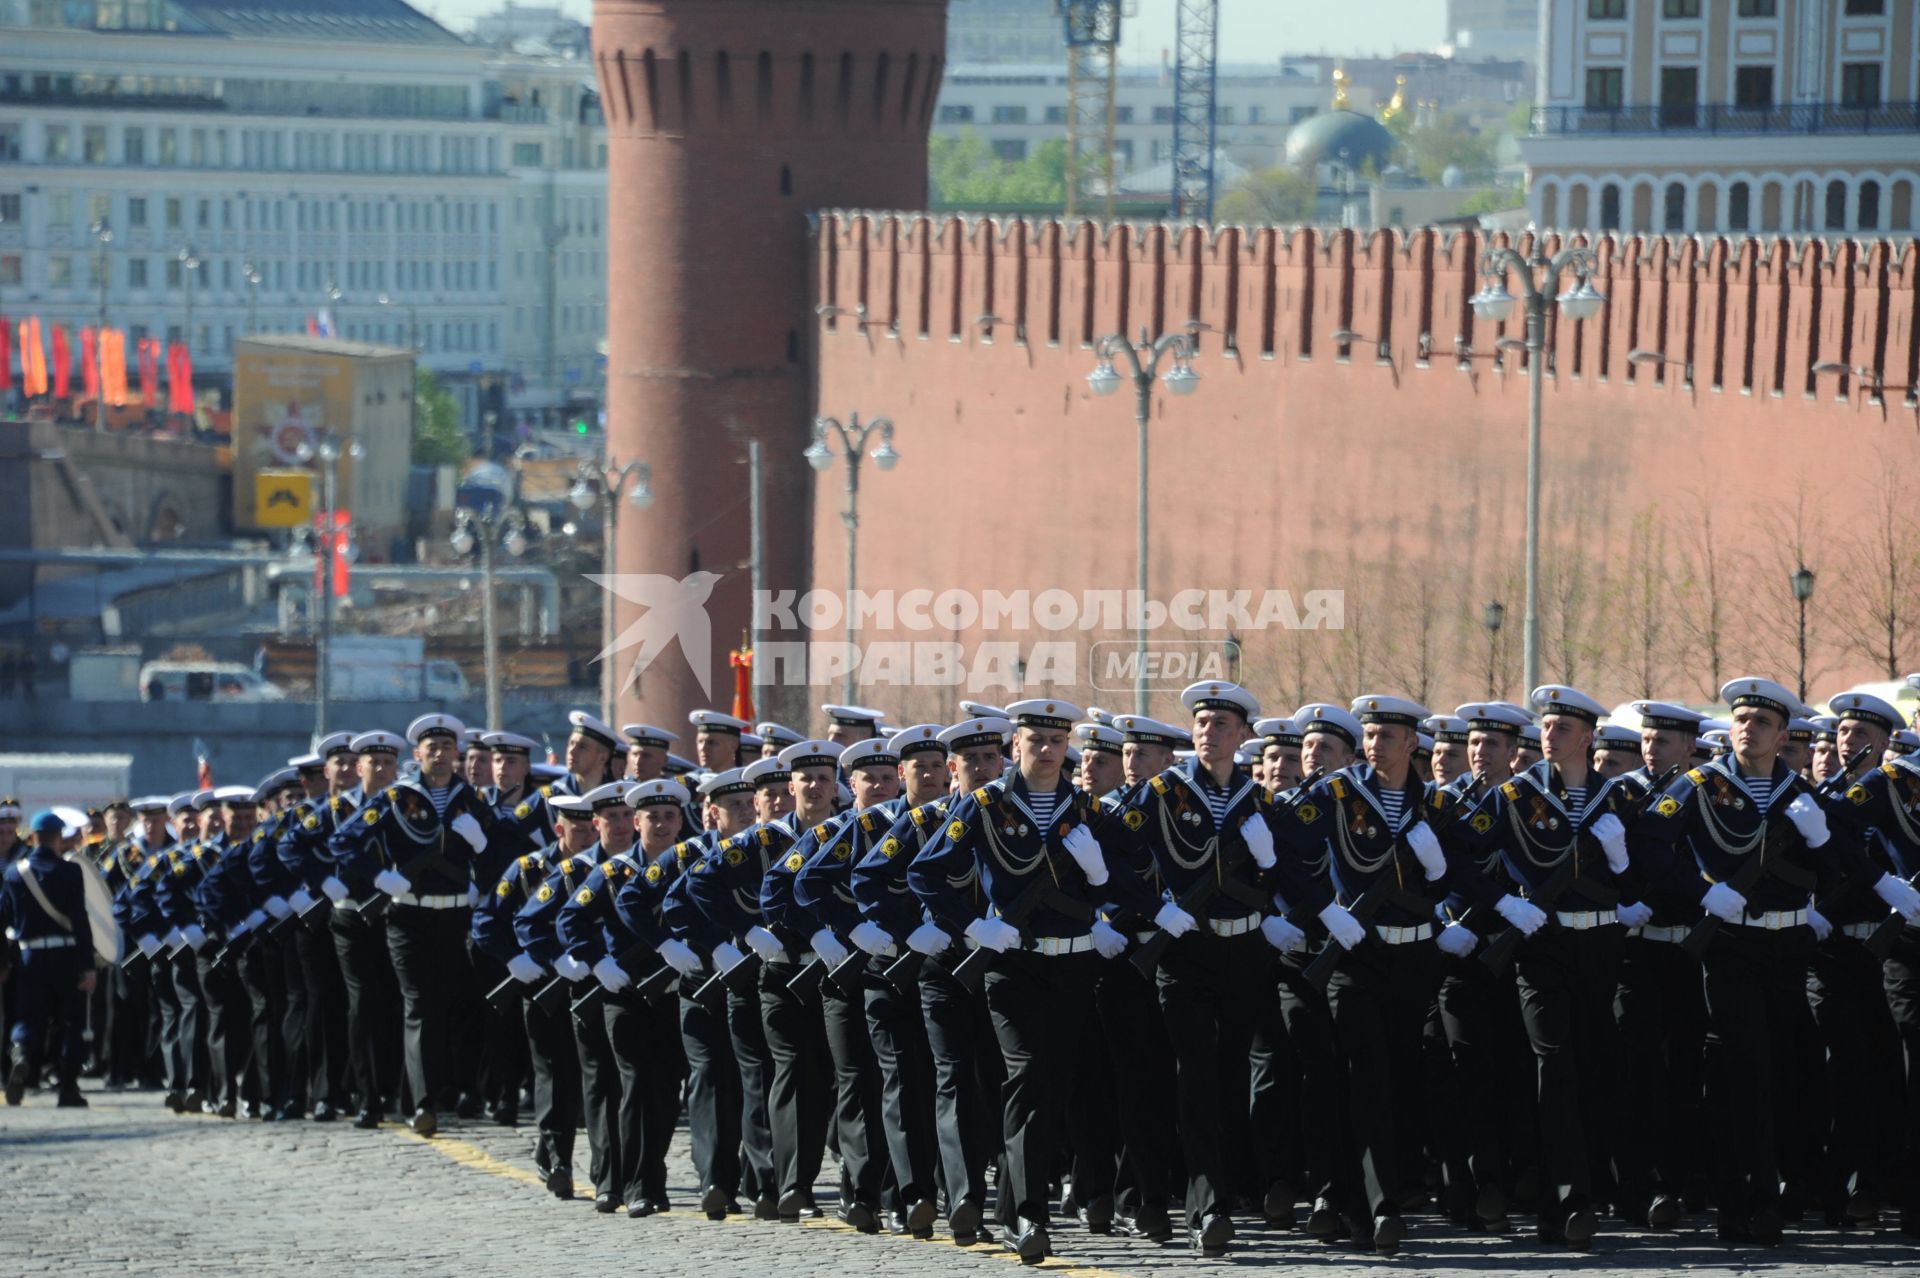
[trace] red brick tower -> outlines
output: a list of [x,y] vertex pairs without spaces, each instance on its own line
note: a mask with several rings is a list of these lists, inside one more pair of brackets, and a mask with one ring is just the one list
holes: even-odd
[[[946,0],[595,0],[593,53],[608,129],[608,447],[611,458],[650,463],[657,500],[649,510],[628,510],[619,522],[618,570],[683,578],[696,569],[724,575],[711,595],[711,699],[674,645],[629,683],[635,650],[613,657],[623,686],[618,713],[674,727],[698,704],[728,708],[731,684],[726,655],[749,621],[747,441],[762,440],[768,589],[802,588],[808,568],[810,473],[802,457],[813,407],[809,214],[832,207],[908,209],[925,206],[927,136],[944,62]],[[616,636],[644,610],[624,599],[615,605]]]

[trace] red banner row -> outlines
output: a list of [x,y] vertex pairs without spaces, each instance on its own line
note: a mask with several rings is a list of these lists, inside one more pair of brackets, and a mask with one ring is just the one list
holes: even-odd
[[[72,394],[73,350],[66,327],[49,325],[50,343],[37,316],[13,322],[0,317],[0,394],[13,388],[16,341],[20,391],[28,398],[48,397],[67,400]],[[128,403],[126,334],[120,329],[87,327],[78,329],[82,398],[94,400],[104,393],[109,403],[120,407]],[[152,407],[160,404],[160,371],[163,361],[167,373],[166,412],[191,414],[194,410],[190,353],[184,343],[163,344],[158,338],[140,338],[136,350],[141,403]]]

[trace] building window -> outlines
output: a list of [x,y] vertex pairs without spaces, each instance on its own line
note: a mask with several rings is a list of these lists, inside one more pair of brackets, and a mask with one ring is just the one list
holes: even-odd
[[147,202],[145,197],[128,197],[127,206],[127,214],[129,226],[134,227],[145,227],[147,223]]
[[1841,100],[1843,106],[1856,109],[1871,109],[1881,105],[1881,67],[1879,63],[1847,63],[1842,66]]
[[1663,17],[1670,19],[1696,19],[1700,17],[1700,0],[1663,0]]
[[1774,69],[1770,66],[1742,66],[1735,69],[1735,106],[1750,109],[1763,109],[1773,106],[1773,91]]
[[1681,231],[1685,229],[1686,205],[1686,188],[1678,181],[1667,184],[1664,195],[1664,229],[1668,231]]
[[73,221],[73,193],[68,191],[58,191],[47,194],[48,223],[54,227],[69,227]]
[[998,159],[1009,162],[1018,162],[1026,159],[1027,145],[1025,140],[1017,139],[1008,140],[998,139],[991,142],[993,152]]
[[86,125],[83,131],[83,162],[92,165],[106,164],[107,148],[107,138],[105,125]]
[[1692,128],[1697,122],[1698,82],[1698,67],[1663,67],[1660,74],[1661,96],[1660,113],[1662,126],[1666,128]]
[[1617,184],[1609,183],[1604,186],[1601,191],[1599,219],[1599,229],[1611,231],[1620,229],[1620,191]]
[[124,163],[129,166],[138,166],[146,164],[145,130],[140,128],[128,128],[125,132],[123,142],[123,151]]
[[1844,182],[1836,179],[1828,182],[1825,193],[1824,225],[1826,230],[1846,230],[1847,187]]
[[45,135],[45,157],[48,163],[65,163],[70,161],[72,156],[72,136],[70,127],[65,125],[46,126]]
[[992,122],[996,124],[1022,124],[1027,122],[1027,108],[1023,105],[997,105],[992,108]]
[[[1156,105],[1152,111],[1152,122],[1158,124],[1169,124],[1173,122],[1175,112],[1171,106],[1163,105]],[[1311,115],[1314,108],[1307,108],[1307,114]]]
[[1737,11],[1739,16],[1745,18],[1773,18],[1777,12],[1777,0],[1739,0]]
[[1590,20],[1623,20],[1626,16],[1626,0],[1588,0],[1587,15]]
[[72,258],[64,254],[49,255],[48,262],[47,284],[51,288],[66,288],[72,285]]
[[1876,181],[1866,180],[1860,185],[1857,228],[1861,230],[1877,230],[1879,221],[1880,187]]
[[168,229],[180,229],[183,224],[183,201],[178,198],[168,197],[163,202],[164,225]]
[[1120,105],[1115,107],[1115,120],[1117,124],[1132,124],[1134,117],[1134,108],[1130,105]]
[[132,256],[127,259],[127,284],[130,289],[145,289],[148,284],[148,260],[144,257]]
[[0,224],[18,224],[22,217],[22,196],[15,192],[0,193]]
[[516,167],[541,167],[543,163],[543,145],[539,142],[515,142],[512,146],[512,164]]
[[971,122],[974,117],[971,105],[959,104],[939,106],[938,117],[940,123],[962,123]]
[[1590,109],[1619,109],[1623,102],[1624,68],[1588,68],[1586,75],[1586,89],[1585,106]]
[[178,135],[174,129],[164,128],[159,131],[158,153],[160,165],[167,167],[175,166],[179,163],[178,144]]
[[19,255],[0,255],[0,286],[19,286],[23,281],[23,258]]
[[1885,0],[1845,0],[1844,13],[1849,16],[1866,16],[1883,15],[1885,11]]
[[1728,194],[1727,217],[1728,229],[1734,231],[1745,231],[1750,229],[1750,188],[1747,182],[1736,182],[1729,187]]
[[21,135],[19,125],[11,122],[0,122],[0,162],[18,162],[21,157]]

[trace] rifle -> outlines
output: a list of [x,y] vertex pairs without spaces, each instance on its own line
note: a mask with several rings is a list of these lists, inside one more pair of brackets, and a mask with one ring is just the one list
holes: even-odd
[[[1001,919],[1018,930],[1043,903],[1065,914],[1090,922],[1094,913],[1094,906],[1063,893],[1055,883],[1051,872],[1041,877],[1037,872],[1006,910],[1000,912]],[[986,969],[996,952],[983,946],[970,952],[951,969],[951,973],[968,991],[978,991]]]
[[[1530,899],[1543,912],[1552,912],[1554,905],[1572,886],[1575,880],[1575,857],[1571,851]],[[1480,960],[1489,971],[1498,974],[1504,970],[1523,937],[1517,928],[1510,927],[1491,939],[1482,950]],[[1673,765],[1653,781],[1642,806],[1642,812],[1662,795],[1674,776],[1682,770],[1680,765]],[[1588,887],[1587,898],[1600,905],[1617,905],[1618,893],[1606,888]]]
[[[629,986],[627,992],[638,995],[650,1005],[655,1005],[673,989],[678,978],[676,971],[662,962],[645,977]],[[596,981],[588,990],[572,1003],[571,1010],[576,1017],[592,1010],[608,995],[605,987]],[[639,942],[614,958],[616,963],[624,970],[628,970],[655,947]]]
[[[1906,926],[1906,919],[1898,913],[1890,912],[1862,942],[1868,953],[1877,961],[1883,962],[1890,956],[1895,942]],[[1914,883],[1915,879],[1908,879],[1908,883]]]
[[[1761,846],[1727,882],[1727,886],[1745,898],[1764,874],[1771,873],[1790,886],[1811,891],[1816,881],[1813,875],[1776,859],[1770,862],[1763,859],[1766,836],[1782,821],[1786,821],[1785,811],[1788,804],[1774,811],[1763,826]],[[1680,947],[1695,959],[1702,958],[1723,920],[1709,913],[1693,925]],[[1814,789],[1816,798],[1826,798],[1838,792],[1834,787],[1838,781],[1843,787],[1853,771],[1870,753],[1871,748],[1862,746],[1836,774]]]
[[524,983],[512,976],[508,976],[487,993],[486,1000],[488,1004],[501,1013],[506,1013],[518,1003],[520,986]]
[[760,960],[752,951],[746,951],[741,962],[723,972],[717,971],[698,988],[694,995],[694,1000],[711,1009],[721,994],[729,992],[744,998],[752,991],[756,983]]
[[543,1013],[549,1016],[557,1016],[562,1005],[570,1002],[571,982],[567,977],[557,976],[552,981],[532,995],[529,1001]]

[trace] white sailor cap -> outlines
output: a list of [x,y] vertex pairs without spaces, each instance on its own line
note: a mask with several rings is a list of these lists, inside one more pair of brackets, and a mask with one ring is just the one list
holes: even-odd
[[1300,707],[1291,717],[1304,739],[1317,733],[1327,732],[1340,736],[1350,747],[1358,748],[1363,733],[1361,721],[1344,708],[1330,703],[1309,703]]
[[353,738],[352,747],[355,754],[382,753],[400,754],[405,750],[406,742],[396,734],[384,731],[374,731],[359,734]]
[[1466,743],[1470,732],[1470,727],[1465,719],[1457,716],[1436,714],[1428,717],[1423,723],[1422,727],[1433,735],[1433,740],[1460,743]]
[[409,724],[406,735],[409,744],[418,744],[429,736],[438,735],[447,736],[460,743],[466,730],[461,721],[450,715],[439,713],[431,713],[417,718]]
[[287,767],[276,771],[265,777],[251,793],[253,802],[264,802],[284,788],[300,785],[298,769]]
[[1520,744],[1538,749],[1542,744],[1542,735],[1540,726],[1536,723],[1530,721],[1518,730],[1518,739]]
[[1733,708],[1756,706],[1769,709],[1780,715],[1783,721],[1812,713],[1794,693],[1778,682],[1758,677],[1742,677],[1727,682],[1720,690],[1720,699]]
[[629,784],[627,791],[627,804],[636,810],[650,806],[669,806],[677,808],[688,801],[689,793],[679,781],[667,778],[657,778],[652,780]]
[[1083,717],[1079,707],[1071,703],[1056,699],[1035,698],[1012,702],[1007,708],[1009,718],[1018,726],[1071,730],[1074,723]]
[[959,703],[959,709],[962,715],[973,719],[1008,718],[1005,708],[991,704],[967,699],[962,699]]
[[1805,717],[1797,717],[1790,720],[1788,726],[1788,737],[1791,741],[1803,743],[1811,743],[1814,739],[1816,731],[1815,725],[1811,718]]
[[17,822],[23,819],[24,815],[23,806],[17,798],[9,796],[0,799],[0,820],[12,820]]
[[1920,751],[1920,732],[1910,729],[1899,729],[1890,735],[1887,753],[1894,756],[1903,756]]
[[753,725],[745,720],[711,709],[700,709],[689,713],[688,720],[699,732],[716,733],[737,737],[753,729]]
[[1724,743],[1708,736],[1702,735],[1695,738],[1693,755],[1697,758],[1711,760]]
[[782,749],[777,757],[790,771],[815,766],[835,766],[844,748],[841,744],[820,739],[808,739]]
[[701,796],[711,798],[733,793],[751,792],[754,788],[753,783],[745,778],[745,769],[736,767],[712,774],[699,784],[698,791]]
[[1697,736],[1706,715],[1678,704],[1649,700],[1638,700],[1631,703],[1631,710],[1638,718],[1641,729],[1672,730]]
[[1225,709],[1234,711],[1250,722],[1260,716],[1260,705],[1252,694],[1238,684],[1224,681],[1202,681],[1190,685],[1181,692],[1181,703],[1191,712],[1196,713],[1204,709]]
[[849,727],[872,727],[885,719],[885,712],[876,709],[855,705],[822,704],[820,708],[833,724]]
[[1715,730],[1704,734],[1703,738],[1716,753],[1729,751],[1731,747],[1730,731]]
[[134,813],[163,812],[168,810],[169,796],[161,795],[147,795],[133,798],[129,805]]
[[621,726],[620,735],[633,744],[639,746],[648,746],[666,749],[679,739],[677,734],[655,725],[643,723],[629,723]]
[[629,754],[631,747],[628,741],[623,736],[617,736],[611,748],[612,755],[616,758],[624,758]]
[[1187,739],[1184,730],[1143,715],[1121,714],[1115,716],[1112,726],[1120,731],[1124,742],[1163,745],[1173,747],[1181,744]]
[[1905,682],[1908,687],[1916,690],[1920,690],[1920,673],[1908,674],[1905,678]]
[[890,738],[900,731],[899,727],[887,719],[883,718],[875,722],[874,729],[879,735]]
[[1177,762],[1186,762],[1196,758],[1196,750],[1184,749],[1176,749],[1173,753],[1174,757]]
[[934,723],[923,723],[904,728],[887,738],[902,760],[911,753],[935,752],[943,756],[948,753],[948,748],[941,735],[945,725]]
[[581,797],[594,812],[604,808],[628,805],[628,792],[632,784],[624,781],[615,781],[593,788]]
[[1249,767],[1260,762],[1260,756],[1244,748],[1240,748],[1235,750],[1234,759],[1235,764],[1244,767]]
[[1716,731],[1724,733],[1730,732],[1732,725],[1730,719],[1725,719],[1708,717],[1701,720],[1698,730],[1699,735],[1706,735]]
[[1515,735],[1532,723],[1532,718],[1516,706],[1502,702],[1478,702],[1460,705],[1454,712],[1455,717],[1465,720],[1469,731],[1498,732]]
[[1423,729],[1416,729],[1416,754],[1431,754],[1434,746],[1434,739],[1432,735]]
[[460,737],[460,746],[463,753],[474,750],[485,748],[482,738],[485,734],[481,730],[473,728],[463,728]]
[[900,752],[892,741],[884,738],[874,737],[852,744],[839,757],[839,766],[847,772],[866,767],[895,767],[900,759]]
[[577,731],[599,742],[611,750],[616,749],[621,743],[618,734],[609,726],[601,720],[585,711],[575,710],[568,713],[568,721],[572,730]]
[[984,745],[1005,746],[1011,736],[1013,724],[1003,716],[982,715],[949,726],[941,731],[940,738],[950,751],[958,751]]
[[1253,731],[1264,740],[1264,745],[1291,747],[1299,746],[1302,742],[1302,736],[1292,719],[1283,717],[1267,717],[1257,720],[1253,725]]
[[1848,691],[1829,699],[1829,711],[1841,721],[1852,719],[1862,721],[1892,732],[1905,726],[1904,716],[1891,704],[1878,696],[1858,691]]
[[187,791],[173,795],[167,800],[166,809],[170,816],[178,816],[193,809],[197,791]]
[[1837,739],[1838,717],[1830,715],[1818,715],[1808,718],[1812,728],[1811,740],[1832,742]]
[[547,801],[548,807],[566,817],[573,819],[583,819],[591,815],[592,805],[585,797],[581,796],[556,794],[549,797]]
[[761,758],[743,768],[743,778],[757,789],[760,785],[783,784],[791,777],[791,770],[777,755]]
[[1638,733],[1623,725],[1609,723],[1596,728],[1595,736],[1592,748],[1596,751],[1640,753],[1641,741]]
[[1548,684],[1535,688],[1530,697],[1531,704],[1542,716],[1563,714],[1580,719],[1591,725],[1597,725],[1599,720],[1607,714],[1606,707],[1590,696],[1567,685]]
[[[218,802],[219,798],[218,790],[213,787],[196,791],[190,796],[189,805],[194,811],[202,811]],[[251,802],[251,791],[247,790],[248,802]]]
[[1086,716],[1089,721],[1105,726],[1113,726],[1117,714],[1100,707],[1089,705],[1086,709]]
[[1095,722],[1082,722],[1073,728],[1073,741],[1084,751],[1098,751],[1117,754],[1122,752],[1125,739],[1124,734],[1114,727]]
[[350,732],[334,732],[323,737],[314,745],[314,752],[327,758],[339,753],[354,753],[353,742],[355,734]]
[[1391,695],[1369,694],[1355,698],[1350,707],[1351,712],[1364,724],[1396,724],[1411,727],[1417,730],[1421,721],[1429,717],[1430,712],[1426,707],[1411,699]]
[[530,756],[538,745],[530,737],[510,732],[487,732],[482,735],[482,744],[494,752],[503,753],[516,753]]
[[669,775],[682,776],[694,773],[700,770],[697,762],[669,752],[664,769]]
[[1082,761],[1081,751],[1069,744],[1066,751],[1066,766],[1069,771],[1078,769]]
[[804,735],[778,722],[767,721],[759,723],[754,730],[763,744],[770,744],[781,748],[805,740]]
[[320,753],[307,753],[289,758],[288,766],[300,771],[310,771],[322,769],[325,764],[325,759]]

